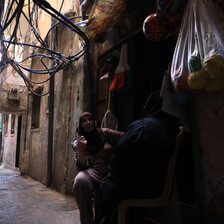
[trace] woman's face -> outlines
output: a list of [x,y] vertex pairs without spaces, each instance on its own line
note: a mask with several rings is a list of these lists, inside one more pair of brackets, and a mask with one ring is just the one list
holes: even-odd
[[94,123],[93,119],[89,116],[87,116],[89,115],[85,116],[82,120],[81,126],[83,127],[84,131],[88,133],[92,131],[93,131],[94,127]]

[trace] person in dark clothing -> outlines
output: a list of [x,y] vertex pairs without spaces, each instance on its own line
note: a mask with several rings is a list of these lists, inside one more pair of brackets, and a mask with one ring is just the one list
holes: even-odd
[[162,99],[159,94],[159,92],[153,92],[149,97],[143,110],[142,118],[131,123],[114,150],[109,165],[109,174],[99,186],[95,199],[96,215],[95,224],[117,224],[117,206],[122,199],[137,198],[155,198],[161,195],[164,185],[168,166],[169,158],[172,153],[176,143],[176,137],[180,130],[178,127],[179,125],[178,119],[162,111]]

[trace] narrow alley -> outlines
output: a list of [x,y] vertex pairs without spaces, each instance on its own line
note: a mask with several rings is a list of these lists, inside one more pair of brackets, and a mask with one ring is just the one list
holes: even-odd
[[52,189],[48,188],[40,183],[32,179],[28,175],[21,176],[19,172],[9,169],[7,169],[0,165],[0,224],[57,224],[61,223],[66,224],[79,224],[79,213],[76,202],[73,197],[64,195]]

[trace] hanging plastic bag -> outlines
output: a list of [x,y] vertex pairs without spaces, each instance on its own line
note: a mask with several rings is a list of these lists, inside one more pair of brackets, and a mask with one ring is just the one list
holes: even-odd
[[93,40],[99,36],[101,34],[105,32],[114,26],[119,20],[120,15],[125,9],[127,5],[124,0],[95,0],[94,5],[92,6],[86,26],[80,28],[85,34],[88,38],[89,40]]
[[224,32],[224,13],[220,7],[211,0],[189,0],[185,10],[185,12],[180,29],[178,38],[172,61],[171,72],[171,80],[175,89],[181,93],[183,93],[188,90],[204,90],[210,92],[224,89],[224,38],[223,40]]
[[118,130],[118,127],[119,125],[117,117],[111,112],[113,111],[107,110],[106,113],[105,113],[101,123],[101,128],[107,128],[115,130]]
[[167,113],[173,116],[178,117],[179,117],[179,106],[175,100],[173,95],[173,91],[172,86],[170,80],[170,71],[171,63],[169,63],[168,68],[164,73],[163,80],[160,92],[160,96],[164,99],[163,100],[162,110]]

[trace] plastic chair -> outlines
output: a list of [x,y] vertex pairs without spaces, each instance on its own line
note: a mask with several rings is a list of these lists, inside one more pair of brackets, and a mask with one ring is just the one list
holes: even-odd
[[[168,207],[171,212],[171,214],[172,224],[180,224],[182,223],[178,196],[177,192],[176,183],[175,166],[179,147],[181,139],[183,135],[184,130],[181,130],[177,137],[177,141],[174,153],[171,155],[168,168],[166,180],[163,192],[159,198],[153,199],[132,199],[122,200],[119,205],[118,208],[118,224],[127,224],[126,221],[126,210],[130,207],[142,207],[149,208]],[[147,218],[151,221],[155,223],[167,223],[164,221],[165,220],[152,218],[153,219]]]

